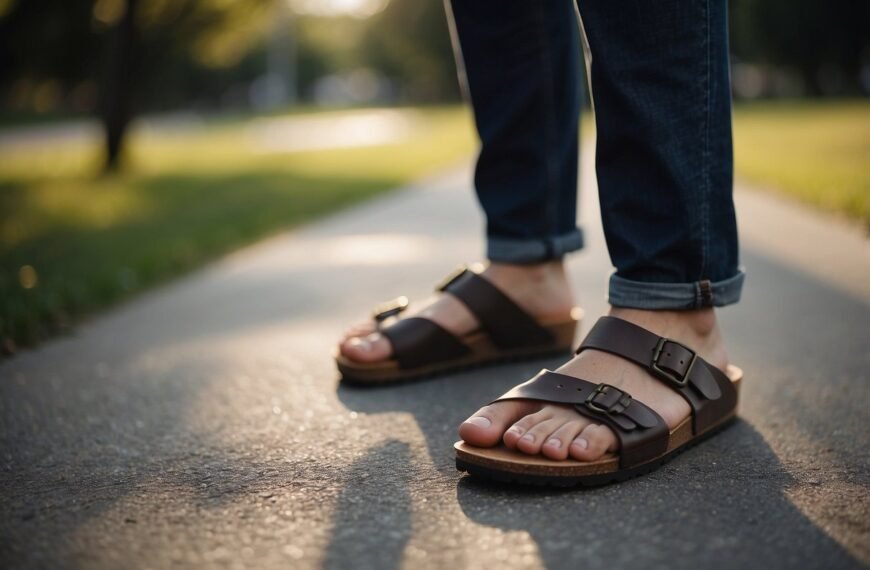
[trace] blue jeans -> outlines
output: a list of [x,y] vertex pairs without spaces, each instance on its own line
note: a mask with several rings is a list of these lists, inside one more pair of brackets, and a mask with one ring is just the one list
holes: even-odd
[[647,309],[687,309],[732,304],[739,300],[745,274],[739,269],[737,228],[732,197],[733,170],[726,0],[577,0],[583,33],[579,30],[573,0],[449,0],[460,53],[459,59],[482,145],[475,173],[475,188],[487,220],[488,258],[496,262],[529,263],[556,259],[583,246],[583,234],[576,224],[579,116],[582,100],[581,39],[585,38],[590,58],[589,77],[597,130],[596,167],[603,225],[611,260],[616,269],[608,285],[611,305]]

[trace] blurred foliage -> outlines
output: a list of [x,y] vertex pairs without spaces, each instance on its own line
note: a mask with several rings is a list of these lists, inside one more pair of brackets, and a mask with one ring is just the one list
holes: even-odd
[[[333,102],[355,102],[339,92],[353,70],[368,70],[372,96],[359,102],[410,103],[457,100],[459,93],[443,0],[383,0],[369,17],[323,17],[311,12],[292,14],[293,6],[325,7],[328,0],[27,0],[0,0],[0,106],[20,112],[91,114],[99,110],[106,126],[108,165],[114,164],[129,120],[141,112],[184,108],[205,109],[245,108],[278,103],[284,96],[272,97],[276,81],[311,101],[321,79],[336,78],[329,87],[339,95],[322,99]],[[870,3],[865,0],[731,0],[732,47],[736,57],[735,90],[742,96],[867,94],[870,86]],[[130,21],[124,17],[127,5],[136,8]]]
[[[28,345],[70,325],[75,319],[264,236],[391,189],[468,156],[475,144],[469,112],[463,108],[430,108],[402,113],[415,127],[407,138],[379,146],[263,154],[252,141],[249,120],[226,120],[188,131],[157,134],[134,132],[131,138],[132,166],[120,174],[94,178],[91,171],[100,154],[95,146],[63,141],[12,149],[0,156],[0,337],[9,351],[16,345]],[[346,116],[346,112],[333,112],[323,116]]]
[[457,99],[459,93],[451,41],[443,5],[440,0],[393,0],[384,11],[373,17],[366,27],[359,49],[363,63],[380,70],[388,76],[399,80],[405,87],[407,97],[414,101]]
[[[176,105],[198,93],[208,91],[213,74],[209,70],[216,66],[238,66],[237,73],[245,73],[245,56],[260,44],[262,26],[268,14],[269,0],[247,0],[243,2],[222,0],[147,0],[140,3],[136,19],[139,33],[138,54],[135,62],[137,102],[146,108],[163,108]],[[58,94],[56,104],[63,105],[64,95],[75,97],[75,89],[94,90],[99,83],[109,45],[106,37],[123,12],[126,0],[6,0],[12,4],[0,18],[0,82],[8,99],[27,98],[28,93],[20,94],[14,90],[35,92],[53,85]],[[85,95],[80,110],[94,111],[97,100],[95,94]]]
[[[137,109],[150,110],[197,106],[245,105],[240,91],[265,72],[269,35],[280,21],[276,0],[141,0],[137,16],[140,54],[136,63]],[[300,91],[307,98],[315,81],[324,75],[364,67],[374,69],[399,85],[398,99],[407,102],[457,99],[458,89],[442,0],[390,0],[385,9],[367,18],[296,15],[287,25],[295,45]],[[0,0],[0,102],[23,111],[35,106],[41,111],[58,111],[57,106],[85,113],[94,111],[110,32],[128,0]],[[737,60],[782,69],[797,76],[809,94],[860,93],[862,70],[870,65],[870,3],[863,0],[730,0],[732,48]]]
[[[281,15],[274,0],[141,0],[136,19],[139,35],[136,62],[136,105],[143,111],[196,106],[247,105],[245,97],[231,91],[241,91],[266,71],[268,40]],[[4,0],[8,6],[0,12],[0,99],[6,107],[50,111],[62,107],[85,113],[94,111],[106,53],[111,47],[107,37],[123,11],[126,0]],[[401,101],[427,101],[457,99],[458,93],[446,20],[440,0],[392,0],[383,11],[368,19],[298,15],[287,22],[295,49],[301,93],[308,94],[313,81],[326,74],[362,67],[374,68],[401,85]]]
[[870,85],[862,85],[862,75],[870,65],[870,2],[862,0],[730,0],[732,52],[737,59],[781,68],[795,72],[800,81],[800,88],[808,95],[830,95],[857,94],[867,90]]
[[[288,0],[43,0],[39,2],[3,0],[0,10],[0,102],[20,112],[99,114],[105,130],[105,168],[112,171],[121,163],[125,133],[133,117],[145,111],[189,108],[210,109],[273,105],[293,101],[296,90],[307,96],[318,79],[342,71],[369,68],[370,90],[384,102],[424,102],[456,99],[458,95],[446,20],[440,0],[394,0],[371,18],[292,16]],[[278,89],[289,88],[289,95],[275,95],[276,80]]]

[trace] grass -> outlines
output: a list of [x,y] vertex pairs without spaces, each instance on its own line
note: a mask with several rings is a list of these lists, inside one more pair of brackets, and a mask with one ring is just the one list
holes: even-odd
[[262,237],[373,196],[468,156],[475,145],[469,114],[458,108],[436,108],[414,111],[414,136],[400,142],[379,146],[269,154],[259,153],[251,146],[247,120],[223,121],[193,132],[159,135],[138,134],[132,138],[127,170],[114,176],[96,176],[99,149],[87,144],[60,144],[28,149],[5,149],[0,157],[0,334],[7,351],[36,342],[70,325],[76,319]]
[[735,107],[734,119],[735,168],[739,177],[749,182],[795,198],[822,209],[844,214],[870,228],[870,101],[833,101],[780,102],[760,103]]

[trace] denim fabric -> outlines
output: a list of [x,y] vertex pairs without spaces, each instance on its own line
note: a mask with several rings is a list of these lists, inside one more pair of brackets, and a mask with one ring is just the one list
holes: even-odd
[[[739,268],[737,230],[732,195],[732,149],[726,0],[578,0],[577,4],[589,53],[588,70],[597,130],[596,166],[604,231],[615,273],[610,283],[611,304],[640,308],[677,309],[731,304],[739,299],[744,276]],[[581,98],[579,62],[580,38],[571,0],[450,0],[482,148],[475,173],[476,192],[486,215],[490,260],[508,262],[531,262],[557,258],[583,245],[576,227],[577,127]]]
[[736,303],[740,300],[745,274],[741,269],[737,274],[721,281],[713,282],[706,280],[689,283],[669,283],[634,281],[620,277],[616,272],[610,276],[608,302],[614,306],[654,310],[671,310],[696,309],[711,306],[723,306]]
[[517,263],[543,259],[553,259],[560,258],[565,254],[583,248],[583,233],[578,227],[566,234],[549,237],[530,239],[514,239],[489,236],[487,243],[487,256],[489,260]]
[[574,6],[570,1],[532,0],[453,0],[454,28],[458,33],[469,93],[482,146],[475,171],[475,188],[487,220],[488,256],[491,260],[520,263],[556,258],[582,247],[582,236],[576,227],[579,118],[582,100],[582,55]]

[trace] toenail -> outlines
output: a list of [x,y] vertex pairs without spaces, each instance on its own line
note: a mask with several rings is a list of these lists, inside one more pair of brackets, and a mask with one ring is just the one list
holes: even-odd
[[560,440],[556,438],[552,438],[545,444],[548,446],[557,449],[561,447],[561,442]]
[[513,433],[520,434],[524,431],[523,430],[521,427],[514,425],[508,431]]
[[579,438],[574,441],[574,445],[582,449],[587,449],[589,444],[588,445],[588,441],[584,438]]
[[533,434],[529,433],[522,437],[523,440],[531,441],[530,442],[534,441],[535,437]]
[[466,420],[466,423],[472,424],[484,428],[491,426],[491,422],[488,418],[480,416],[476,416]]
[[371,350],[371,343],[365,339],[356,338],[351,341],[351,346],[359,350],[367,352]]

